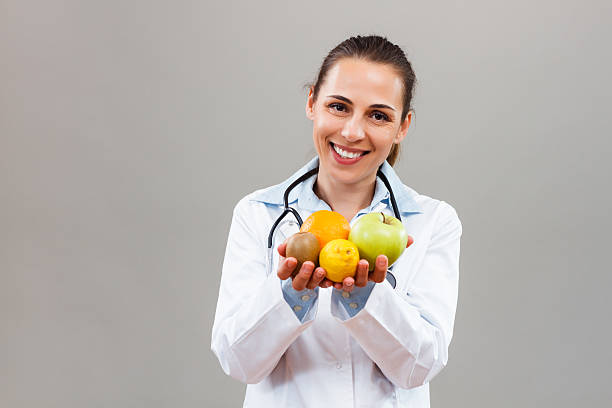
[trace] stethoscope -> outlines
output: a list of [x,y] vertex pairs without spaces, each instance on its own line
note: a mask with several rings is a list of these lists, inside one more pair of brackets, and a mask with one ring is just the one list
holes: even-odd
[[[268,251],[268,273],[272,272],[271,271],[273,251],[272,249],[274,232],[282,220],[290,213],[294,216],[298,223],[298,227],[302,227],[303,221],[297,210],[291,207],[288,202],[290,193],[297,185],[318,173],[318,166],[311,170],[310,170],[292,182],[287,188],[284,193],[284,210],[280,216],[276,220],[273,224],[269,233],[267,245]],[[391,204],[396,218],[401,221],[400,212],[397,205],[393,191],[387,178],[381,170],[382,166],[377,169],[377,177],[379,177],[389,192]],[[388,270],[387,274],[387,278],[393,287],[395,288],[395,278]]]

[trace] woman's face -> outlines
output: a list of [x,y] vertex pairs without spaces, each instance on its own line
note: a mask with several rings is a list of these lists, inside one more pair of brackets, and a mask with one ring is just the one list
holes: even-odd
[[377,170],[387,157],[393,143],[399,143],[405,136],[411,120],[411,111],[401,124],[403,88],[401,79],[391,66],[352,58],[340,59],[329,71],[320,88],[316,103],[313,101],[312,88],[306,106],[307,117],[313,121],[313,141],[319,157],[320,171],[335,181],[344,184],[353,184],[361,182],[370,182],[374,179]]

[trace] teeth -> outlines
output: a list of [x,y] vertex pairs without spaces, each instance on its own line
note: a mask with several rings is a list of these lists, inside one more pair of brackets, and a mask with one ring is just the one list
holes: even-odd
[[362,155],[362,153],[354,152],[347,152],[341,149],[334,144],[332,144],[334,149],[341,157],[346,158],[354,158],[358,157]]

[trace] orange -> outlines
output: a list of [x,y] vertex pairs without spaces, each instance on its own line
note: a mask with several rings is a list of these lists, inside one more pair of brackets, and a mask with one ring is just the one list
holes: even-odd
[[300,232],[311,232],[316,236],[320,244],[320,248],[322,248],[330,241],[336,239],[347,239],[350,231],[350,225],[344,216],[337,212],[326,210],[321,210],[313,213],[306,219],[300,229]]
[[359,252],[357,247],[353,242],[343,239],[336,239],[327,243],[321,251],[319,255],[319,260],[320,266],[326,270],[326,277],[330,280],[336,282],[341,282],[347,277],[352,277],[355,275],[357,266],[359,261]]

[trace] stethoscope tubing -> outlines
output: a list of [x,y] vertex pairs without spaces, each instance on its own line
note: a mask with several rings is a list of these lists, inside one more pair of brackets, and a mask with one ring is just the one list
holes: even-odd
[[[292,213],[296,219],[300,228],[303,223],[302,219],[298,212],[294,208],[290,207],[288,201],[290,192],[299,184],[309,178],[318,173],[318,167],[315,168],[307,172],[292,182],[287,188],[284,193],[284,211],[277,219],[272,226],[268,238],[267,245],[268,249],[272,248],[273,240],[273,234],[277,226],[284,218],[287,214]],[[399,211],[395,197],[389,182],[387,178],[379,168],[377,171],[377,175],[382,181],[389,192],[391,204],[396,218],[401,221],[400,211]]]

